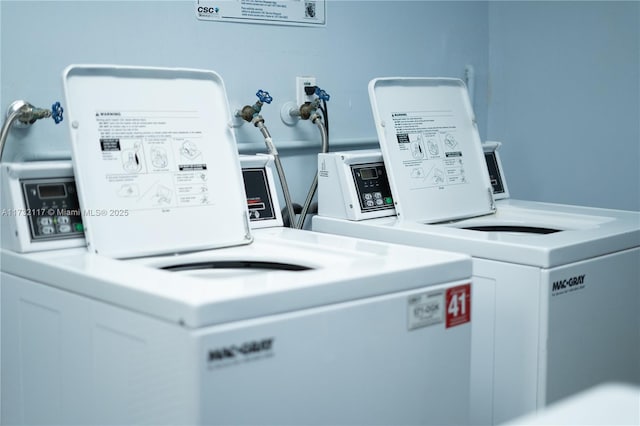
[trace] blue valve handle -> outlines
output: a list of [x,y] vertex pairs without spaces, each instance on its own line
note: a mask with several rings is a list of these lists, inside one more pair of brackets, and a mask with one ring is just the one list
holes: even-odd
[[268,92],[261,89],[257,91],[256,95],[258,98],[260,102],[270,104],[273,100],[273,99]]
[[52,112],[52,117],[55,123],[58,124],[63,121],[63,114],[64,110],[60,103],[61,102],[55,102],[52,106],[51,110]]
[[327,92],[323,90],[318,87],[316,87],[315,93],[318,98],[324,101],[329,101],[330,97],[330,96]]

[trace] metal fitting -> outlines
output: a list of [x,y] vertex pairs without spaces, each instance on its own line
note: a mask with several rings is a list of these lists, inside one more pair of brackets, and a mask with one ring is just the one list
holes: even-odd
[[314,114],[317,108],[314,104],[315,103],[307,102],[303,104],[302,104],[299,109],[300,118],[304,120],[308,120],[311,116],[313,114]]

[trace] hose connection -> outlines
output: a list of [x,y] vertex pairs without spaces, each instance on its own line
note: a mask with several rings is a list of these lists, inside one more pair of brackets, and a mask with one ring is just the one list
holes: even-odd
[[9,107],[5,122],[11,121],[10,125],[15,124],[19,127],[26,127],[34,123],[40,119],[53,117],[54,123],[59,124],[63,119],[63,109],[59,101],[52,104],[51,109],[39,108],[25,101],[14,101]]
[[[287,217],[291,218],[295,217],[294,211],[287,182],[277,149],[267,128],[264,120],[260,113],[264,104],[269,104],[274,100],[267,91],[261,89],[256,92],[258,100],[254,105],[246,105],[235,115],[252,124],[259,129],[263,137],[268,153],[273,156],[276,169],[281,185],[287,211]],[[295,226],[292,218],[289,222],[290,228]]]
[[9,107],[4,122],[0,131],[0,161],[1,159],[7,137],[12,126],[24,128],[34,123],[38,120],[45,118],[52,118],[57,125],[63,121],[63,109],[59,101],[52,104],[51,109],[38,108],[27,102],[22,100],[18,100],[13,102]]

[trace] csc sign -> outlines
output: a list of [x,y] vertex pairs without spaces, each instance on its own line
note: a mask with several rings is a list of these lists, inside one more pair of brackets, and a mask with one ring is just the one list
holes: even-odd
[[210,7],[200,6],[197,8],[197,12],[199,13],[210,14],[216,14],[219,12],[219,8],[217,7]]

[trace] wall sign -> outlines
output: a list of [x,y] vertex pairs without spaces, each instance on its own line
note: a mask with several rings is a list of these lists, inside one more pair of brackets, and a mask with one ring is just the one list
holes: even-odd
[[270,24],[275,25],[310,26],[324,26],[326,22],[326,0],[286,0],[282,1],[262,0],[196,0],[195,8],[197,19],[212,21],[223,21]]

